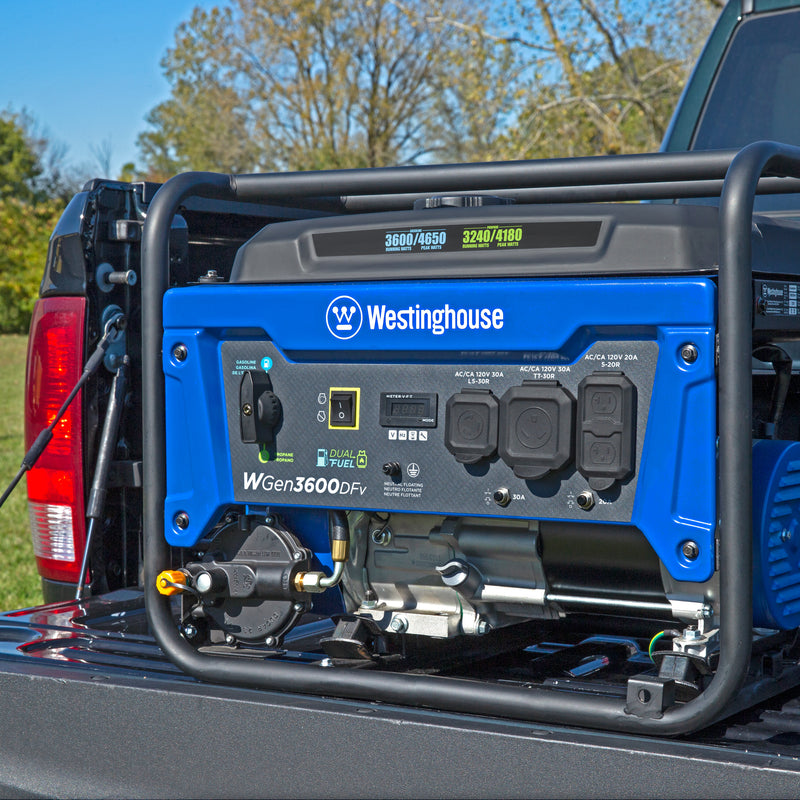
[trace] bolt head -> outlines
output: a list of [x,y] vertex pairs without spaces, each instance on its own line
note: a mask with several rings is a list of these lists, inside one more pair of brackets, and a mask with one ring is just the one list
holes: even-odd
[[408,627],[408,623],[406,619],[400,616],[396,616],[391,620],[390,625],[391,630],[397,633],[402,633],[406,631]]
[[685,363],[690,364],[694,363],[697,359],[699,355],[698,351],[695,345],[691,344],[687,344],[682,346],[680,353],[681,353],[681,357]]
[[242,412],[244,416],[251,416],[253,412],[253,408],[251,404],[247,403],[245,403],[242,407]]
[[181,530],[184,530],[188,528],[190,523],[189,516],[184,512],[180,512],[175,516],[174,521],[175,526]]
[[235,637],[231,634],[226,634],[225,637],[225,641],[227,645],[231,646],[235,644]]
[[183,628],[183,633],[185,637],[189,638],[193,638],[197,633],[197,629],[194,625],[186,624]]
[[695,542],[691,541],[687,541],[682,544],[681,551],[684,557],[690,560],[694,560],[698,557],[699,553],[699,546]]
[[478,623],[477,630],[478,635],[484,635],[488,633],[492,630],[491,624],[485,620],[482,620]]
[[188,349],[183,345],[177,345],[173,350],[173,357],[176,361],[181,362],[185,361],[188,355]]

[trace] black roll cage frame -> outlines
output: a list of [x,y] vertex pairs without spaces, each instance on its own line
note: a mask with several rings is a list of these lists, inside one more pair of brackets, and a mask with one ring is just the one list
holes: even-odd
[[[750,660],[752,637],[752,543],[751,227],[755,193],[797,192],[800,175],[800,148],[773,142],[757,142],[734,150],[492,163],[242,175],[190,172],[173,177],[158,190],[149,207],[142,239],[143,503],[145,602],[152,633],[170,661],[199,680],[247,687],[427,707],[441,710],[654,735],[679,735],[703,728],[722,716],[745,682]],[[718,392],[719,443],[717,484],[720,591],[720,663],[711,684],[696,698],[651,717],[628,713],[625,699],[557,691],[543,687],[519,688],[447,677],[333,669],[267,660],[235,659],[201,653],[182,637],[172,616],[170,599],[157,593],[156,575],[170,566],[170,550],[164,535],[164,503],[166,494],[165,389],[162,367],[163,296],[169,285],[169,233],[172,219],[189,196],[266,203],[337,198],[342,209],[385,210],[419,195],[479,192],[520,194],[529,202],[560,202],[720,196],[718,300],[719,367]]]

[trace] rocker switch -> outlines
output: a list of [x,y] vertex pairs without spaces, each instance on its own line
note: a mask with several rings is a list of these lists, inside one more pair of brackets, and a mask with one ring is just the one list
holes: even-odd
[[335,428],[355,428],[356,408],[357,399],[356,392],[352,390],[345,391],[331,391],[330,396],[330,427]]

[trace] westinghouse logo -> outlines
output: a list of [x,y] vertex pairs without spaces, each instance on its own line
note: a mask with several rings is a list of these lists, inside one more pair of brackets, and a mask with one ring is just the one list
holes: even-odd
[[328,306],[326,312],[326,323],[329,331],[336,338],[344,340],[354,337],[360,329],[363,323],[363,313],[360,305],[355,299],[349,296],[337,296]]
[[[419,303],[396,309],[389,308],[384,304],[367,306],[367,321],[370,330],[387,331],[428,331],[438,336],[448,331],[479,330],[502,330],[505,322],[504,310],[500,308],[452,307],[446,302],[443,306],[437,308],[421,307]],[[326,324],[331,334],[340,339],[349,339],[355,336],[363,325],[364,315],[358,302],[350,296],[337,296],[329,305],[326,312]]]

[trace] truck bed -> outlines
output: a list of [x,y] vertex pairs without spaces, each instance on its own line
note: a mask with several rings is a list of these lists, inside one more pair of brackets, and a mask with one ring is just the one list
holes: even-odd
[[667,740],[327,698],[201,684],[176,670],[148,636],[142,594],[126,590],[76,604],[71,602],[0,614],[0,727],[0,794],[4,797],[61,796],[102,797],[342,797],[346,796],[441,797],[796,797],[800,770],[800,694],[785,694],[768,704],[688,737]]

